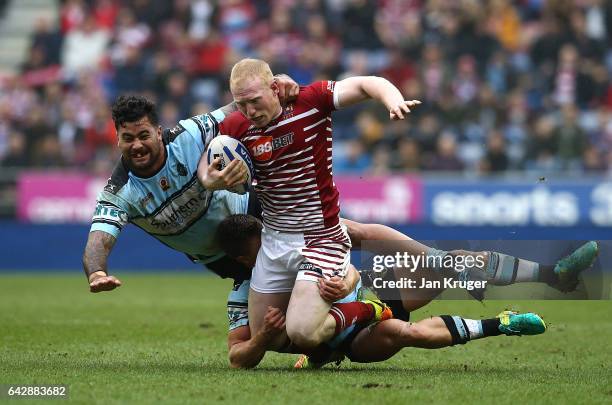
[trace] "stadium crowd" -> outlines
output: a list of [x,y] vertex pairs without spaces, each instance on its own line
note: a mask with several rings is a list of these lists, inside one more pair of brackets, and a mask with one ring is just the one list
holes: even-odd
[[170,128],[180,119],[231,102],[227,80],[232,63],[247,55],[268,60],[275,72],[288,74],[300,83],[372,74],[386,77],[401,89],[406,98],[424,101],[407,121],[389,122],[387,112],[373,104],[339,111],[335,116],[334,173],[386,174],[395,171],[454,171],[485,174],[524,170],[544,175],[556,173],[612,173],[612,2],[601,0],[270,0],[123,0],[62,0],[58,24],[38,20],[21,74],[0,79],[0,167],[75,167],[107,177],[118,154],[109,106],[119,93],[142,92],[158,101],[161,124]]

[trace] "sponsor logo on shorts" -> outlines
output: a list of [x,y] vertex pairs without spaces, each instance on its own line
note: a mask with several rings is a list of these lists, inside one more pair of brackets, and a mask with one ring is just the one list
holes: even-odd
[[303,262],[299,265],[298,270],[299,272],[303,272],[304,275],[316,277],[322,277],[323,275],[323,271],[319,268],[313,264],[309,262]]

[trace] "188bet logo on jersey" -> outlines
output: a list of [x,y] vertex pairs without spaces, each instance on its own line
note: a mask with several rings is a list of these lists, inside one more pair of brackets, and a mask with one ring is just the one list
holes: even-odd
[[272,136],[265,136],[256,140],[250,147],[251,153],[254,159],[260,161],[266,161],[271,159],[273,150],[272,145]]
[[270,136],[264,136],[258,139],[250,145],[250,148],[249,148],[254,159],[260,161],[269,161],[272,157],[272,152],[278,149],[289,145],[293,143],[293,139],[294,133],[292,132],[281,136],[277,138],[273,138]]

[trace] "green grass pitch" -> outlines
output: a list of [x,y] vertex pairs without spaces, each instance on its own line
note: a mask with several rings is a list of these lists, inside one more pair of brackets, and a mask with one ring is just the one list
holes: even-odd
[[177,273],[120,276],[125,285],[113,292],[90,294],[82,274],[36,275],[0,275],[0,384],[69,385],[69,402],[88,404],[93,403],[224,403],[228,404],[291,403],[420,403],[612,403],[612,301],[488,301],[484,305],[473,301],[437,301],[412,315],[415,320],[442,313],[459,314],[468,317],[489,317],[508,307],[541,313],[550,325],[545,335],[530,337],[496,337],[440,350],[406,349],[389,361],[376,364],[343,363],[341,367],[314,371],[291,370],[295,355],[268,354],[257,370],[229,370],[227,363],[225,299],[232,283],[209,276]]

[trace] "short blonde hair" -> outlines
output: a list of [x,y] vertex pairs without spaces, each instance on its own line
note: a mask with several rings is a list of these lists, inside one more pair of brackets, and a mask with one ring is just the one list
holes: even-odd
[[265,61],[257,59],[247,59],[249,58],[241,60],[234,65],[231,71],[230,78],[230,89],[234,89],[239,83],[257,78],[261,78],[264,85],[268,86],[273,82],[274,78],[269,65]]

